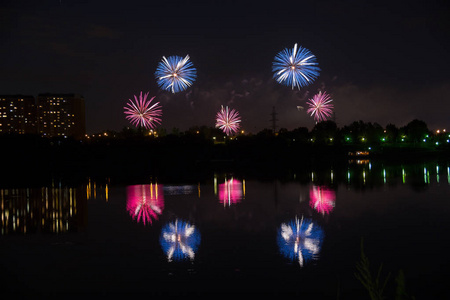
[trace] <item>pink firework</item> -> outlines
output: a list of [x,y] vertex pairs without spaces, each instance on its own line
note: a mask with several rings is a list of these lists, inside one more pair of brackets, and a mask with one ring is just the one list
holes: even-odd
[[243,197],[243,192],[242,183],[239,181],[232,178],[232,179],[224,181],[226,182],[224,183],[219,185],[219,197],[220,203],[222,203],[229,206],[232,204],[236,204],[236,203],[240,202]]
[[239,130],[241,120],[237,111],[233,109],[230,110],[227,105],[225,108],[222,106],[220,111],[217,113],[216,118],[216,123],[215,127],[220,129],[222,130],[228,135],[235,133]]
[[325,92],[319,92],[319,93],[313,96],[313,98],[309,99],[307,103],[309,107],[307,111],[307,113],[314,117],[315,121],[318,122],[328,120],[326,119],[332,116],[332,114],[333,104],[330,103],[334,100],[332,100],[329,95]]
[[144,226],[148,221],[151,225],[153,219],[157,219],[159,214],[161,215],[164,205],[163,189],[161,185],[155,184],[151,184],[149,185],[133,185],[127,187],[127,203],[126,208],[130,215],[139,222],[143,222]]
[[332,211],[335,205],[335,191],[331,190],[324,187],[316,186],[312,186],[310,190],[310,206],[323,215],[328,214]]
[[141,91],[138,99],[136,95],[134,97],[134,103],[132,99],[129,99],[129,102],[125,108],[124,106],[124,112],[127,116],[126,117],[134,126],[139,127],[144,127],[147,129],[151,129],[155,128],[156,124],[161,124],[161,119],[162,113],[161,106],[158,106],[159,102],[157,102],[152,105],[151,103],[155,97],[148,100],[147,99],[149,93],[147,93],[143,96]]

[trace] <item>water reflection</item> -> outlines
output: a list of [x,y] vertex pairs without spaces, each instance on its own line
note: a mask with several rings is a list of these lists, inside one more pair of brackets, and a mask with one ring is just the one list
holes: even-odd
[[161,215],[164,208],[164,199],[163,186],[156,184],[148,184],[144,185],[132,185],[127,187],[127,210],[131,216],[139,222],[148,223],[152,224],[152,220],[158,218],[158,215]]
[[59,233],[68,232],[83,226],[86,222],[86,198],[84,193],[73,187],[63,186],[60,182],[57,186],[53,183],[50,187],[34,188],[22,188],[0,189],[1,234],[23,233],[24,234],[40,232],[51,233]]
[[311,260],[317,260],[319,255],[324,235],[322,228],[310,219],[304,219],[302,215],[301,219],[296,218],[290,222],[281,224],[281,226],[278,231],[277,241],[281,254],[292,261],[298,261],[299,265],[302,267]]
[[93,199],[97,200],[98,199],[102,199],[104,198],[106,202],[108,202],[109,196],[109,192],[110,180],[111,179],[107,178],[105,184],[97,184],[96,181],[91,180],[91,178],[88,178],[88,181],[86,185],[86,195],[88,200]]
[[310,189],[310,206],[318,212],[323,215],[328,214],[334,209],[335,205],[336,195],[334,191],[326,187],[322,186],[316,186],[312,185]]
[[195,193],[196,189],[200,195],[199,187],[197,187],[193,185],[173,185],[167,186],[167,185],[163,187],[163,190],[166,195],[187,195]]
[[194,225],[182,220],[176,219],[176,220],[165,225],[162,229],[160,239],[161,246],[166,255],[168,261],[180,261],[188,258],[193,261],[196,252],[200,243],[200,233]]
[[[409,164],[385,164],[382,162],[375,161],[360,164],[356,163],[349,163],[348,167],[345,173],[337,174],[339,176],[334,176],[333,180],[326,180],[327,183],[338,183],[344,181],[350,187],[356,188],[368,186],[383,185],[408,184],[416,188],[420,186],[425,186],[433,184],[441,184],[443,183],[450,184],[450,168],[448,162],[428,162]],[[315,171],[315,177],[316,181],[319,176],[324,179],[328,176],[324,173],[318,176]]]
[[224,184],[219,184],[219,201],[225,206],[231,206],[229,205],[234,204],[238,203],[244,198],[245,194],[245,182],[244,180],[244,184],[240,181],[233,178],[229,179],[231,180],[226,180],[226,178]]

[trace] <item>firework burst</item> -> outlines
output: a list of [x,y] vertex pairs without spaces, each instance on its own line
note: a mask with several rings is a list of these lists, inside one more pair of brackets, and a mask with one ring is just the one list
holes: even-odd
[[161,106],[159,106],[159,102],[157,102],[152,105],[151,103],[155,97],[148,100],[147,98],[149,93],[142,95],[142,91],[138,98],[135,94],[134,101],[130,99],[125,108],[124,106],[124,112],[126,115],[126,119],[128,119],[131,123],[137,127],[144,127],[147,129],[152,129],[156,127],[156,124],[161,124],[161,119],[162,113]]
[[309,99],[307,103],[309,108],[307,109],[307,113],[311,115],[315,120],[317,122],[324,121],[328,119],[328,118],[332,116],[333,105],[331,102],[333,101],[330,97],[326,92],[319,92],[319,93],[313,96],[313,98]]
[[186,89],[192,85],[196,78],[196,70],[193,66],[192,62],[189,59],[189,55],[183,58],[178,56],[171,56],[167,58],[163,56],[162,61],[158,65],[155,74],[157,82],[161,89],[171,91],[172,93],[176,93]]
[[291,86],[293,90],[296,86],[299,89],[313,82],[319,75],[320,68],[319,68],[315,56],[307,49],[300,46],[297,50],[297,44],[295,44],[293,49],[285,49],[277,54],[274,59],[272,70],[274,73],[274,77],[278,83]]
[[225,108],[222,106],[220,111],[217,113],[216,118],[216,123],[215,127],[221,129],[225,133],[228,135],[235,133],[239,130],[241,120],[239,114],[236,110],[232,109],[230,110],[227,105]]

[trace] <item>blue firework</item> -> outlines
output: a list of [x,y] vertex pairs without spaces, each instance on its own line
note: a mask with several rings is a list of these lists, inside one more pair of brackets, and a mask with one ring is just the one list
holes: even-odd
[[195,226],[186,222],[177,219],[173,222],[166,224],[162,229],[160,237],[160,244],[163,250],[166,254],[168,261],[173,261],[171,260],[179,261],[188,258],[193,260],[196,252],[200,243],[200,234]]
[[290,86],[294,89],[294,87],[300,88],[308,85],[314,81],[319,75],[320,67],[319,69],[316,57],[307,49],[300,46],[297,50],[297,43],[292,50],[287,48],[277,54],[274,59],[272,70],[274,73],[273,77],[275,78],[278,83]]
[[317,259],[320,251],[324,235],[322,228],[311,220],[307,219],[306,220],[302,217],[300,220],[297,218],[291,222],[282,224],[278,232],[277,241],[281,254],[292,261],[297,260],[301,267],[310,260]]
[[189,59],[189,55],[183,58],[178,56],[171,56],[167,58],[163,56],[162,61],[158,65],[155,74],[158,84],[161,89],[171,91],[172,93],[176,93],[182,91],[186,89],[192,85],[196,78],[196,70],[193,66],[193,63]]

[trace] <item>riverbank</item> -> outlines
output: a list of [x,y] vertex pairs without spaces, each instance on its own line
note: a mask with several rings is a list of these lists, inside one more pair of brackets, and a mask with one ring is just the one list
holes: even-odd
[[[444,160],[449,157],[450,147],[428,147],[376,145],[372,147],[365,145],[322,144],[291,141],[272,137],[266,138],[242,138],[224,143],[216,143],[202,138],[188,137],[145,138],[139,137],[123,139],[102,139],[95,141],[79,141],[67,139],[47,139],[36,136],[1,136],[0,141],[2,152],[2,164],[1,181],[10,181],[63,176],[69,178],[85,178],[86,176],[128,178],[144,176],[155,176],[172,179],[188,176],[231,171],[255,175],[272,174],[280,174],[291,171],[314,170],[331,167],[336,170],[347,168],[349,163],[380,162],[391,165],[433,160]],[[355,155],[359,151],[366,151],[361,155]]]

